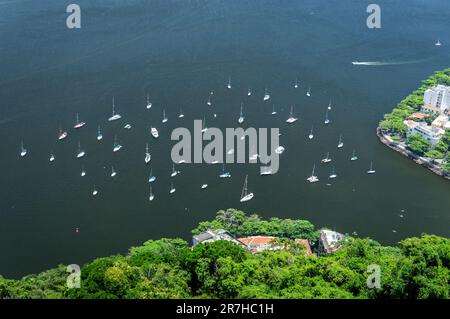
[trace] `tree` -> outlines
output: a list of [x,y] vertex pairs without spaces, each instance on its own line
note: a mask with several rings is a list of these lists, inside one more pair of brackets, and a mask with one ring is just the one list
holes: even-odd
[[412,151],[417,154],[422,155],[429,150],[431,143],[418,134],[413,134],[409,135],[406,142],[411,151]]

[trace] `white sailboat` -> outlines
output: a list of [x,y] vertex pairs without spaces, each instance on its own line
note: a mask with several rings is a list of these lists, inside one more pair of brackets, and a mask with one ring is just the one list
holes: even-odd
[[311,96],[311,91],[310,87],[309,87],[306,93],[306,96],[309,97]]
[[227,178],[231,177],[231,174],[229,172],[225,171],[225,164],[223,164],[222,169],[222,173],[218,176],[221,178]]
[[276,115],[277,113],[277,111],[275,109],[275,104],[273,104],[273,106],[272,110],[271,115]]
[[77,129],[81,128],[82,127],[87,123],[84,122],[79,120],[79,115],[80,114],[76,113],[76,121],[74,125],[74,128]]
[[324,122],[325,125],[329,124],[330,122],[328,115],[328,110],[327,108],[326,115]]
[[165,109],[163,109],[163,116],[162,123],[166,123],[168,120],[168,118],[166,116]]
[[79,141],[78,143],[78,149],[76,157],[79,158],[80,158],[84,157],[86,153],[85,152],[85,151],[81,149],[81,145]]
[[298,80],[297,78],[294,84],[294,88],[298,89],[297,88],[299,87]]
[[150,98],[148,93],[147,95],[146,108],[149,109],[152,107],[152,103],[150,102]]
[[64,132],[61,128],[59,129],[58,140],[62,140],[66,138],[67,138],[68,134],[65,130]]
[[122,145],[118,143],[117,139],[117,135],[116,137],[115,135],[114,140],[113,152],[117,152],[118,151],[122,148]]
[[24,148],[23,141],[21,143],[21,150],[20,155],[21,157],[25,157],[27,154],[27,150],[28,149]]
[[114,96],[112,99],[112,114],[108,119],[108,121],[115,121],[120,119],[121,117],[121,115],[117,113],[115,113],[115,107]]
[[332,170],[329,176],[329,179],[334,179],[338,176],[337,175],[335,172],[335,167],[333,166]]
[[201,132],[204,133],[208,130],[207,126],[206,125],[206,121],[205,116],[202,122],[202,128]]
[[156,181],[156,175],[155,177],[152,173],[152,168],[150,171],[149,177],[148,179],[149,183],[152,183]]
[[117,174],[117,172],[115,171],[113,166],[111,166],[111,172],[110,176],[113,177],[115,177]]
[[243,109],[243,105],[241,102],[240,113],[238,120],[238,123],[241,124],[243,123],[245,118],[244,117]]
[[313,127],[312,125],[310,132],[308,136],[309,139],[312,140],[314,138]]
[[289,124],[291,124],[297,121],[299,119],[295,117],[294,118],[293,111],[293,106],[291,106],[291,108],[289,118],[285,121]]
[[147,143],[146,146],[145,159],[144,159],[146,164],[148,164],[150,162],[151,158],[151,154],[149,152],[149,148]]
[[354,161],[358,160],[358,156],[356,154],[355,150],[353,150],[352,157],[349,159],[352,161]]
[[206,189],[208,186],[208,184],[202,184],[201,187],[201,189]]
[[171,194],[175,193],[176,190],[172,182],[171,185],[169,192]]
[[267,87],[265,90],[264,98],[263,96],[263,101],[268,101],[270,98],[271,97],[269,93],[268,92]]
[[80,173],[81,177],[84,177],[86,174],[86,172],[83,166],[82,165],[81,175]]
[[173,164],[172,169],[171,175],[169,176],[174,177],[176,176],[181,172],[175,169],[175,164]]
[[254,197],[254,194],[250,192],[249,194],[247,187],[248,185],[248,176],[247,174],[245,180],[241,195],[240,202],[246,202],[250,200]]
[[209,95],[207,102],[208,107],[209,106],[212,106],[211,95]]
[[54,162],[55,161],[55,157],[52,151],[50,154],[49,160],[50,162]]
[[153,201],[155,196],[154,195],[152,191],[152,186],[150,186],[149,201]]
[[99,141],[103,139],[103,137],[100,127],[100,125],[98,125],[97,136],[97,141]]
[[436,43],[435,42],[435,46],[441,46],[442,44],[439,39],[438,39]]
[[279,147],[275,148],[275,153],[280,155],[281,154],[285,151],[285,148],[282,146],[277,146]]
[[159,137],[159,133],[157,129],[155,127],[151,127],[151,134],[155,139]]
[[94,188],[92,194],[94,196],[96,196],[98,194],[98,190],[97,190],[95,185],[94,184]]
[[333,109],[332,108],[331,98],[328,106],[327,109],[329,110]]
[[231,76],[229,76],[228,83],[227,84],[227,88],[230,89],[231,89]]
[[319,181],[319,179],[315,174],[315,164],[314,164],[311,176],[307,178],[307,181],[311,183],[314,183]]
[[128,130],[132,128],[131,124],[127,123],[128,124],[124,125],[124,129],[127,129]]
[[252,93],[250,88],[248,88],[247,95],[247,96],[251,96]]
[[321,162],[324,163],[328,163],[332,161],[332,160],[329,156],[329,152],[327,152],[326,158],[322,159]]
[[180,108],[180,112],[178,117],[181,118],[185,117],[184,116],[181,106]]
[[342,133],[339,138],[339,142],[338,143],[337,148],[342,148],[344,145],[342,138]]
[[367,174],[375,174],[376,171],[375,171],[373,167],[373,163],[371,160],[369,171],[368,169]]

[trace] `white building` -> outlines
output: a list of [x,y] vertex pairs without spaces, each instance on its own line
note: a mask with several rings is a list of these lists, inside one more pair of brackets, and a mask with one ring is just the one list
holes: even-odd
[[322,252],[328,253],[332,253],[339,249],[341,245],[340,242],[344,239],[344,235],[340,233],[333,231],[325,229],[324,229],[320,231],[319,251]]
[[433,89],[427,89],[424,94],[424,105],[438,108],[442,111],[450,109],[450,87],[442,85],[436,85],[438,86],[431,88]]
[[209,229],[204,232],[197,235],[193,236],[193,246],[200,244],[222,240],[230,241],[242,246],[246,246],[236,238],[226,231],[222,229]]
[[428,141],[434,146],[438,143],[444,134],[445,133],[444,129],[438,127],[427,125],[427,122],[417,122],[410,120],[405,120],[404,123],[407,127],[407,135],[416,134],[421,136]]

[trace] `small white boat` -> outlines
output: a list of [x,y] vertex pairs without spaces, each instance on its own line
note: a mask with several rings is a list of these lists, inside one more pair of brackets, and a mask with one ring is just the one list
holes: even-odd
[[66,138],[67,138],[68,134],[67,132],[62,130],[61,128],[59,131],[58,138],[58,140],[62,140]]
[[330,122],[328,115],[328,110],[327,108],[326,115],[324,122],[325,125],[329,124]]
[[124,127],[124,129],[128,129],[128,130],[132,128],[132,127],[128,122]]
[[163,116],[162,123],[166,123],[168,120],[168,118],[166,116],[165,109],[163,109]]
[[82,127],[87,123],[84,122],[79,120],[79,115],[80,114],[76,113],[76,121],[74,125],[74,128],[77,129],[81,128]]
[[182,109],[180,107],[180,112],[178,116],[179,118],[183,118],[184,116]]
[[117,136],[115,136],[114,141],[113,152],[118,152],[122,147],[122,145],[117,142]]
[[145,159],[144,159],[146,164],[148,164],[150,162],[151,158],[151,154],[149,152],[148,144],[146,144],[146,146]]
[[299,87],[298,80],[297,78],[294,84],[294,88],[298,89],[297,88]]
[[98,142],[99,141],[103,139],[103,137],[102,133],[100,129],[100,124],[98,127],[97,138]]
[[176,190],[173,184],[174,183],[171,183],[171,187],[169,191],[170,195],[171,194],[175,193]]
[[201,132],[204,133],[208,130],[207,126],[206,125],[206,119],[204,118],[202,122],[202,128]]
[[231,89],[231,76],[229,76],[228,83],[227,84],[227,88],[230,89]]
[[208,184],[202,184],[201,187],[201,189],[206,189],[208,186]]
[[371,160],[370,167],[370,168],[367,172],[367,174],[375,174],[376,171],[375,171],[373,167],[373,163]]
[[112,114],[108,119],[108,121],[115,121],[120,119],[121,117],[121,115],[115,112],[115,107],[114,96],[112,99]]
[[80,173],[81,177],[84,177],[86,174],[86,172],[82,166],[81,175]]
[[350,159],[352,161],[354,161],[358,160],[358,156],[356,156],[356,153],[354,149],[352,155]]
[[148,179],[149,183],[152,183],[156,181],[156,175],[155,177],[152,173],[152,169],[151,168],[150,174]]
[[175,169],[175,164],[173,164],[172,171],[170,176],[173,177],[177,176],[177,175],[181,172]]
[[306,93],[306,96],[310,97],[311,95],[311,90],[309,87]]
[[151,127],[151,134],[155,139],[159,137],[159,133],[157,129],[155,127]]
[[329,156],[329,152],[327,152],[326,158],[322,159],[321,162],[324,163],[328,163],[332,161],[332,160]]
[[275,109],[275,105],[274,103],[272,110],[271,115],[276,115],[277,113],[277,111]]
[[92,195],[95,196],[98,194],[98,191],[94,185],[94,191],[93,189]]
[[313,131],[313,127],[312,125],[310,132],[308,136],[308,137],[311,141],[314,137]]
[[248,176],[247,174],[245,180],[241,195],[240,202],[246,202],[252,200],[254,196],[254,194],[250,192],[249,194],[247,187],[248,181]]
[[279,147],[275,148],[275,153],[280,155],[281,154],[285,151],[285,148],[282,146],[277,146]]
[[439,39],[438,39],[436,43],[435,42],[435,46],[441,46],[442,44]]
[[241,124],[244,122],[245,117],[244,116],[243,109],[243,105],[241,102],[240,114],[238,119],[238,123]]
[[270,94],[269,94],[267,89],[265,89],[265,93],[263,99],[263,101],[268,101],[270,98],[271,97]]
[[155,197],[152,191],[152,187],[150,186],[149,201],[153,201]]
[[80,158],[84,157],[86,153],[85,152],[85,151],[81,149],[81,145],[79,141],[78,143],[78,149],[76,157],[79,158]]
[[247,96],[251,96],[252,93],[250,88],[248,88]]
[[148,94],[147,93],[147,97],[146,108],[149,109],[152,107],[152,103],[150,102],[150,98]]
[[337,147],[338,148],[342,148],[344,145],[342,138],[342,135],[340,135],[339,140]]
[[27,154],[27,149],[24,148],[23,141],[21,143],[21,150],[20,155],[21,157],[25,157]]
[[211,96],[211,94],[208,98],[207,103],[208,106],[211,106],[212,105]]
[[110,176],[113,177],[114,177],[118,174],[117,173],[114,169],[114,167],[111,167],[111,172]]
[[332,108],[332,106],[331,99],[327,108],[329,110],[333,109]]
[[234,154],[234,149],[231,149],[227,151],[227,154],[230,155]]
[[225,171],[225,166],[223,163],[222,169],[222,173],[218,176],[221,178],[227,178],[231,177],[231,174],[229,172]]
[[333,166],[332,170],[329,176],[329,179],[335,179],[337,176],[336,172],[335,174],[335,170],[334,166]]
[[293,111],[293,106],[291,106],[291,109],[289,117],[286,121],[288,124],[291,124],[297,121],[299,119],[295,117],[294,118]]
[[314,164],[311,176],[307,178],[307,181],[310,183],[314,183],[319,181],[319,179],[315,174],[315,166]]
[[49,160],[50,162],[54,162],[55,161],[55,157],[53,153],[54,152],[51,152]]
[[269,167],[262,167],[260,171],[260,175],[263,176],[272,175],[272,169]]

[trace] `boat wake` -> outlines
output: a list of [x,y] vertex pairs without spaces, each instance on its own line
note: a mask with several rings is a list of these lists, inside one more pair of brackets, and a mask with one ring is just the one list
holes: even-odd
[[367,61],[363,62],[357,61],[353,61],[352,63],[353,65],[372,66],[383,66],[396,65],[411,64],[421,62],[419,61],[403,61],[393,62],[375,61]]

